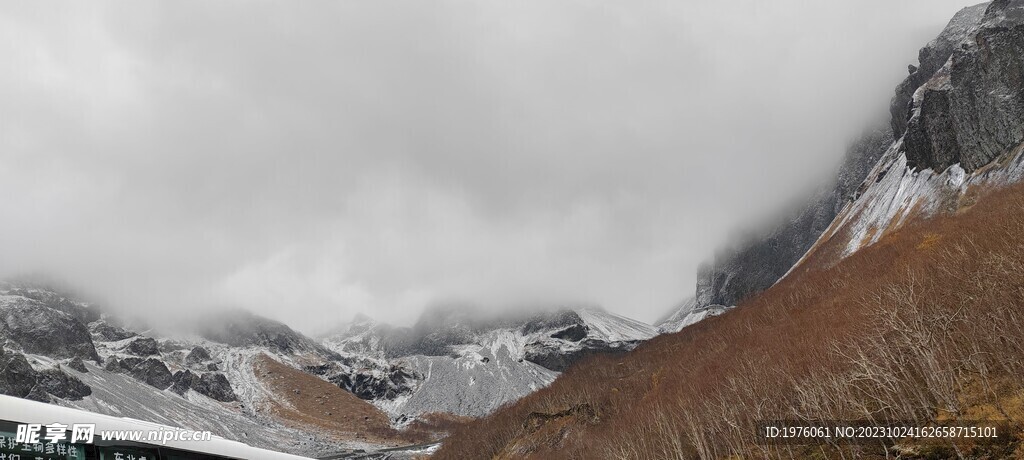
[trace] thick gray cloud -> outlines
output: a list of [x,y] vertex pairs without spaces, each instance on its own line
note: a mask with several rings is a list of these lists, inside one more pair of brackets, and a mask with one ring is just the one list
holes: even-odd
[[138,312],[190,312],[211,305],[241,305],[315,333],[362,311],[389,320],[410,321],[428,303],[458,299],[502,307],[525,303],[588,302],[649,321],[693,291],[694,267],[736,230],[764,219],[829,175],[847,143],[869,120],[883,116],[890,94],[923,44],[966,2],[932,0],[829,2],[739,0],[732,2],[421,2],[135,2],[101,3],[9,2],[0,7],[0,167],[0,273],[46,272],[107,297],[110,304]]

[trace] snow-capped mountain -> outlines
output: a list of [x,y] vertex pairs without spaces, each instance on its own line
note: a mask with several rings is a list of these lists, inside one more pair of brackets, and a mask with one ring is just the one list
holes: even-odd
[[308,455],[321,455],[347,449],[419,444],[436,439],[438,433],[423,422],[439,415],[478,416],[545,386],[571,364],[595,352],[624,352],[658,333],[652,326],[590,307],[504,316],[483,314],[470,308],[441,308],[428,311],[413,327],[394,327],[361,317],[321,342],[304,336],[286,325],[242,311],[216,312],[172,333],[130,324],[57,289],[29,283],[5,283],[0,289],[0,393],[115,415],[216,433],[261,447]]
[[[338,356],[315,341],[277,322],[242,312],[221,313],[205,319],[192,333],[168,335],[129,326],[98,308],[48,287],[23,283],[5,283],[0,289],[0,393],[107,414],[214,433],[263,448],[313,456],[329,454],[341,448],[416,444],[424,438],[411,439],[391,429],[387,414],[341,388],[300,370],[334,360]],[[327,409],[319,413],[298,409],[300,401],[290,400],[318,382],[326,385],[303,397]],[[271,363],[280,363],[278,371],[265,371]]]
[[[545,386],[570,365],[590,354],[601,352],[625,352],[658,333],[652,326],[594,308],[569,309],[510,317],[486,317],[464,308],[440,308],[427,311],[412,328],[404,328],[375,323],[365,318],[358,318],[345,331],[325,338],[324,344],[350,361],[363,363],[376,381],[385,381],[378,392],[353,390],[396,417],[436,412],[475,416],[484,415],[501,405]],[[349,384],[343,375],[327,377],[342,384]]]

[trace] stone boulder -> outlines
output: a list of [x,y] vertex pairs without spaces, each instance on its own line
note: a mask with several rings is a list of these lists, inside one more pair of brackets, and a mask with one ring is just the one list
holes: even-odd
[[203,374],[197,379],[192,379],[192,389],[199,393],[221,402],[228,402],[237,401],[238,397],[234,392],[232,387],[224,374],[217,372],[209,372]]
[[105,341],[119,341],[134,337],[138,334],[132,332],[108,323],[104,321],[98,321],[90,324],[91,332],[96,336],[98,340]]
[[172,384],[169,389],[175,393],[183,396],[188,390],[192,388],[193,382],[196,379],[195,374],[188,370],[181,370],[173,373]]
[[196,346],[186,355],[185,360],[186,364],[191,365],[196,365],[212,359],[212,358],[209,352],[206,348],[200,346]]
[[164,362],[154,358],[149,358],[134,366],[128,373],[133,377],[154,387],[163,390],[171,386],[173,382],[173,376]]
[[31,366],[23,354],[0,348],[0,394],[18,397],[25,398],[31,393],[36,385],[38,374]]
[[66,365],[69,368],[81,373],[85,373],[89,372],[81,358],[76,357],[69,361]]
[[134,367],[144,361],[140,358],[136,357],[121,357],[123,358],[113,357],[108,359],[105,365],[105,370],[112,372],[126,373],[130,373]]
[[127,345],[124,350],[127,353],[141,357],[156,356],[160,355],[159,345],[155,339],[147,337],[141,337],[134,340]]
[[225,402],[230,402],[239,400],[234,392],[232,387],[224,374],[212,372],[197,375],[188,370],[183,370],[175,373],[173,377],[173,381],[170,390],[180,395],[184,395],[189,389],[218,401]]
[[37,377],[37,384],[48,393],[59,398],[70,400],[79,400],[92,394],[92,389],[76,377],[72,376],[57,368],[52,368],[38,372]]

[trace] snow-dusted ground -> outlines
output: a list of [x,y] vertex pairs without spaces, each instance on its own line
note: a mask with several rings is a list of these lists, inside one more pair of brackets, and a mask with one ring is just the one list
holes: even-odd
[[[487,414],[505,402],[519,398],[552,382],[557,373],[522,359],[526,343],[536,334],[525,335],[514,329],[497,329],[477,335],[473,343],[453,346],[452,355],[444,356],[415,355],[394,359],[393,362],[414,370],[423,376],[411,393],[392,399],[381,398],[370,401],[393,417],[410,416],[433,412],[444,412],[460,415],[478,416]],[[371,347],[380,341],[367,332],[353,336],[349,339],[368,345],[366,352],[372,356],[383,356],[383,351]],[[325,345],[340,353],[350,354],[347,340],[334,337],[324,341]]]
[[669,317],[658,323],[658,331],[661,333],[673,333],[678,332],[685,328],[709,317],[719,315],[733,308],[719,305],[712,305],[704,307],[697,307],[695,298],[690,298],[685,302]]
[[657,328],[645,323],[599,309],[584,308],[575,311],[590,328],[588,337],[609,342],[624,341],[646,340],[658,334]]
[[[233,347],[193,337],[160,340],[180,350],[162,353],[161,360],[165,362],[172,373],[188,368],[183,359],[193,347],[200,346],[210,351],[210,362],[216,363],[219,372],[224,373],[238,398],[237,402],[219,402],[189,389],[183,397],[168,390],[160,390],[125,374],[107,371],[102,367],[86,361],[88,373],[80,373],[63,366],[64,371],[74,375],[92,388],[93,394],[79,401],[58,400],[59,404],[103,414],[121,416],[195,430],[208,430],[217,435],[258,447],[308,456],[318,456],[346,447],[370,448],[375,446],[357,442],[341,444],[318,433],[295,429],[282,425],[267,409],[267,402],[276,396],[254,375],[253,364],[255,359],[264,353],[284,362],[293,361],[295,357],[283,355],[265,347]],[[104,360],[114,357],[125,357],[120,350],[137,336],[120,341],[96,342],[98,352]],[[57,363],[44,356],[29,355],[34,366],[40,369],[52,366]]]
[[541,343],[567,354],[579,351],[588,340],[618,344],[627,349],[631,344],[654,337],[658,332],[653,326],[597,309],[573,309],[587,329],[586,336],[579,340],[559,339],[551,336],[567,327],[563,325],[545,327],[528,333],[518,324],[477,332],[465,343],[450,346],[450,353],[438,357],[418,354],[385,360],[380,333],[389,329],[376,329],[374,325],[365,321],[357,323],[351,333],[343,333],[324,339],[323,343],[334,351],[348,356],[357,350],[359,355],[377,357],[380,366],[391,362],[413,370],[423,376],[408,393],[393,399],[380,398],[370,401],[395,418],[434,412],[445,412],[458,415],[479,416],[487,414],[505,403],[522,397],[551,383],[559,373],[525,359],[529,344]]
[[939,174],[930,169],[915,171],[907,165],[906,156],[900,152],[901,143],[897,140],[869,175],[864,183],[870,184],[859,198],[845,207],[822,236],[820,241],[825,241],[843,232],[849,235],[842,257],[875,243],[887,233],[898,228],[914,215],[926,217],[941,211],[953,211],[961,205],[961,199],[971,187],[1002,186],[1020,181],[1024,176],[1024,157],[1019,150],[1007,161],[967,173],[957,163]]
[[[453,309],[442,321],[431,315],[417,329],[395,328],[362,319],[345,332],[321,341],[327,348],[278,324],[248,316],[223,342],[197,333],[162,334],[119,326],[120,322],[76,304],[66,308],[81,316],[101,361],[112,368],[86,360],[87,373],[73,370],[66,359],[55,359],[35,354],[25,355],[38,371],[57,366],[90,387],[93,393],[77,401],[54,399],[56,404],[108,415],[126,417],[194,430],[208,430],[219,436],[263,448],[316,457],[348,449],[379,450],[381,446],[355,441],[342,443],[318,433],[292,428],[270,410],[283,402],[255,373],[254,364],[262,354],[354,391],[390,415],[396,428],[408,423],[416,416],[433,412],[475,416],[487,415],[501,405],[549,385],[559,373],[543,366],[558,368],[595,351],[625,351],[658,333],[652,326],[597,309],[540,311],[513,317],[491,318]],[[171,374],[187,370],[197,376],[212,372],[222,373],[238,400],[223,403],[188,388],[182,396],[169,389],[161,390],[133,376],[120,365],[148,357],[158,359]],[[0,290],[0,306],[10,303],[29,303],[43,309],[51,307]],[[167,384],[159,363],[147,369],[156,384]],[[141,339],[155,339],[155,350],[128,346]],[[64,299],[48,291],[32,292],[48,299]],[[428,453],[437,446],[419,446],[414,453]]]
[[[86,362],[87,372],[83,374],[63,366],[64,371],[77,377],[92,388],[92,394],[79,401],[56,400],[58,404],[103,414],[130,418],[195,430],[207,430],[219,436],[266,449],[284,451],[301,455],[313,455],[329,450],[328,446],[314,442],[310,434],[283,426],[269,419],[257,419],[245,416],[240,403],[222,403],[192,392],[185,398],[166,390],[159,390],[124,374],[108,372],[90,362]],[[45,357],[31,356],[33,360],[45,365]]]
[[[412,356],[401,359],[426,376],[415,391],[395,404],[379,403],[379,407],[393,415],[405,414],[412,415],[434,412],[446,412],[458,415],[480,416],[489,413],[506,402],[518,399],[549,384],[559,374],[528,361],[516,361],[503,346],[494,354],[489,346],[481,346],[473,350],[468,350],[459,358],[444,356]],[[483,362],[483,358],[489,358],[489,362]]]

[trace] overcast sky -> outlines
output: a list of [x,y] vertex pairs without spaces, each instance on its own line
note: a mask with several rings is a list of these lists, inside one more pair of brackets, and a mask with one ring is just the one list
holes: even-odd
[[0,275],[45,272],[102,297],[111,305],[137,312],[192,312],[211,305],[243,306],[315,334],[363,311],[384,320],[409,322],[430,303],[458,300],[508,308],[518,304],[585,302],[650,322],[694,291],[695,267],[735,232],[772,215],[832,172],[845,146],[872,118],[885,113],[890,95],[921,47],[967,2],[926,0],[663,2],[627,1],[366,1],[325,2],[2,2],[0,8]]

